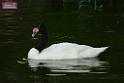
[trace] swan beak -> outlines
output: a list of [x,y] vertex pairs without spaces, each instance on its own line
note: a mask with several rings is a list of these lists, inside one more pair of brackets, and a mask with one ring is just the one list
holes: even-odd
[[31,32],[33,32],[32,35],[33,39],[39,31],[39,28],[36,27],[32,29],[34,30]]
[[35,37],[37,33],[35,32],[33,32],[32,35],[33,39]]

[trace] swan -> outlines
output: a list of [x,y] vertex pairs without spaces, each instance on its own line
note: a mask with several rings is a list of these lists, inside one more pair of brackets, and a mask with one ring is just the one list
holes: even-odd
[[33,32],[32,37],[35,37],[37,33],[41,33],[42,35],[41,34],[42,39],[39,45],[30,49],[28,53],[28,59],[32,59],[39,60],[41,59],[46,60],[53,60],[58,59],[56,60],[63,59],[75,59],[88,58],[92,58],[96,57],[101,53],[105,51],[108,47],[104,47],[96,48],[89,46],[85,45],[81,45],[74,43],[65,42],[54,44],[46,48],[45,49],[45,45],[47,41],[47,31],[44,25],[45,24],[41,24],[33,26]]

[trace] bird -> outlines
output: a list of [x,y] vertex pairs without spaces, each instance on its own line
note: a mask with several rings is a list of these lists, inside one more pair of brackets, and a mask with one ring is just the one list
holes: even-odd
[[109,48],[110,47],[101,47],[97,48],[86,45],[82,45],[74,43],[64,42],[53,44],[46,48],[45,46],[47,41],[47,34],[48,36],[47,30],[44,24],[42,23],[40,24],[38,24],[33,26],[32,37],[36,37],[34,36],[39,33],[43,34],[41,36],[42,40],[40,42],[37,46],[30,49],[28,53],[28,57],[27,58],[29,59],[40,60],[44,59],[42,60],[53,60],[68,59],[74,59],[93,58],[98,57],[98,55],[105,51],[105,50]]

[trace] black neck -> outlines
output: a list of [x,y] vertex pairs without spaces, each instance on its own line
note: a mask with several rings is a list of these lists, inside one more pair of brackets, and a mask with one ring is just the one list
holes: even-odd
[[45,26],[42,26],[38,29],[41,29],[38,31],[42,34],[41,37],[40,43],[35,47],[40,53],[46,46],[47,40],[48,35],[47,37],[47,31]]

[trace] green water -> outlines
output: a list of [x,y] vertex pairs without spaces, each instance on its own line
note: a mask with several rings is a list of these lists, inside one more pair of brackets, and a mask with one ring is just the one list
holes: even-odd
[[[36,11],[34,7],[30,7],[26,6],[28,7],[23,7],[17,10],[0,10],[0,54],[1,52],[0,59],[0,64],[1,62],[0,71],[0,81],[7,80],[16,80],[13,82],[28,83],[79,83],[83,83],[99,82],[97,83],[106,82],[118,82],[123,80],[124,78],[124,63],[123,58],[124,60],[123,53],[124,46],[123,42],[124,42],[123,36],[124,38],[123,32],[124,20],[123,13],[92,13],[94,14],[85,13],[77,11],[68,11],[59,12],[56,10],[48,12],[48,10],[43,12],[37,9]],[[48,41],[47,46],[48,46],[54,43],[67,42],[82,44],[91,46],[96,47],[110,46],[111,47],[102,54],[95,60],[93,59],[89,60],[80,60],[60,61],[55,61],[47,62],[47,65],[43,64],[34,68],[31,68],[28,62],[21,59],[28,57],[27,56],[27,54],[29,50],[34,44],[33,45],[34,42],[31,37],[31,30],[32,26],[35,21],[42,21],[46,24],[48,31]],[[52,65],[51,62],[55,62]]]

